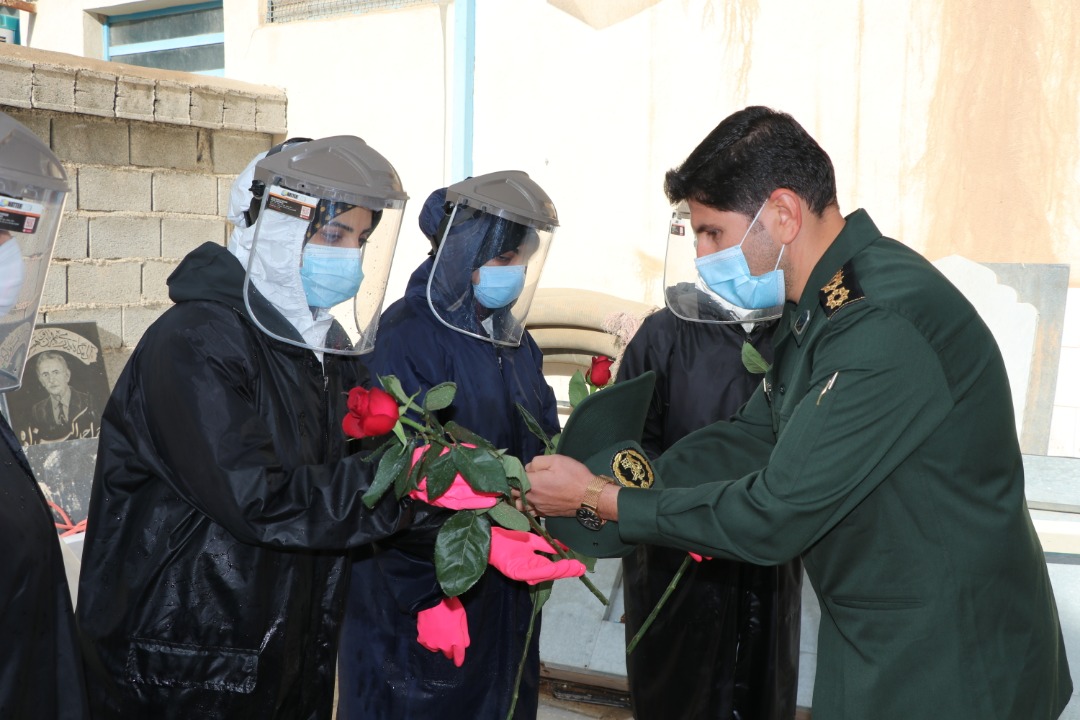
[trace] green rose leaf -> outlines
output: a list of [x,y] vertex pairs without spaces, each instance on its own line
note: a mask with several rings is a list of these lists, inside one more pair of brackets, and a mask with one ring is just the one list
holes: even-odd
[[514,507],[504,500],[487,510],[488,516],[497,524],[508,529],[520,531],[528,531],[531,529],[527,518]]
[[510,485],[526,492],[530,487],[526,471],[520,460],[516,457],[503,452],[500,456],[500,460],[502,464],[504,475]]
[[576,407],[584,398],[588,396],[589,391],[582,371],[578,370],[574,374],[569,382],[569,402],[572,407]]
[[540,610],[548,600],[552,592],[553,581],[545,581],[530,588],[534,605],[534,613],[539,612]]
[[427,479],[427,493],[429,502],[441,497],[451,487],[457,471],[450,452],[433,458],[426,466],[425,471]]
[[485,439],[453,421],[449,421],[445,426],[445,431],[455,440],[460,443],[468,443],[480,448],[484,448],[493,451],[495,450],[494,446]]
[[523,407],[520,403],[516,403],[516,407],[522,416],[528,429],[545,444],[546,454],[550,454],[554,452],[554,445],[551,439],[543,429],[538,422],[527,409]]
[[406,453],[407,447],[398,444],[386,451],[377,468],[374,480],[362,499],[365,505],[371,509],[376,503],[407,467],[411,452]]
[[457,471],[462,475],[473,489],[479,491],[509,494],[510,487],[507,481],[501,458],[482,448],[467,448],[460,445],[455,445],[450,452]]
[[749,341],[744,341],[741,350],[741,359],[746,369],[753,374],[762,374],[769,370],[770,364],[766,361],[758,350]]
[[462,594],[474,585],[487,568],[490,543],[490,522],[484,515],[468,511],[459,511],[449,518],[440,529],[435,545],[435,562],[437,578],[445,594],[452,597]]
[[[424,461],[431,449],[430,446],[418,462],[410,466],[406,462],[406,467],[399,473],[394,482],[395,492],[396,497],[400,499],[417,486],[420,478],[423,477],[422,471],[424,467]],[[415,439],[408,444],[406,451],[408,459],[411,463],[412,454],[418,446]]]
[[401,404],[408,404],[410,398],[404,391],[402,386],[396,376],[390,375],[378,377],[379,381],[383,388],[388,392]]
[[424,409],[428,411],[435,411],[443,409],[451,405],[456,393],[456,385],[451,382],[443,382],[429,389],[425,395],[423,403]]

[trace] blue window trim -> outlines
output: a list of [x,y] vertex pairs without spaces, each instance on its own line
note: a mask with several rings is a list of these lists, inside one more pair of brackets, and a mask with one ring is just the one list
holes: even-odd
[[112,46],[109,50],[110,57],[114,57],[136,53],[149,52],[199,46],[219,44],[224,43],[224,33],[213,33],[193,36],[187,36],[163,40]]
[[[223,4],[222,0],[216,0],[209,2],[196,3],[126,14],[109,16],[103,26],[103,44],[105,60],[121,59],[126,55],[142,52],[149,52],[224,43],[224,33],[212,33],[150,42],[111,46],[110,39],[110,24],[118,22],[140,20],[171,15],[184,14],[205,10],[222,8]],[[197,72],[197,74],[224,76],[224,68]]]

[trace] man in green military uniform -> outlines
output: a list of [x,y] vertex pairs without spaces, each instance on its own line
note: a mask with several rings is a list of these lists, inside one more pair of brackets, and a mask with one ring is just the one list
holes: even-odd
[[837,203],[833,168],[827,155],[791,116],[753,106],[726,118],[665,181],[670,201],[689,200],[702,280],[743,318],[782,313],[774,338],[775,360],[759,389],[731,421],[710,425],[684,438],[656,459],[653,489],[628,488],[598,480],[582,463],[557,455],[537,458],[529,465],[530,503],[544,516],[574,516],[588,491],[592,509],[624,543],[652,543],[770,566],[801,556],[822,608],[813,712],[815,720],[909,720],[917,718],[1040,720],[1059,717],[1072,689],[1055,603],[1041,547],[1025,505],[1023,470],[1006,370],[994,339],[969,302],[920,255],[881,234],[863,209],[842,217]]

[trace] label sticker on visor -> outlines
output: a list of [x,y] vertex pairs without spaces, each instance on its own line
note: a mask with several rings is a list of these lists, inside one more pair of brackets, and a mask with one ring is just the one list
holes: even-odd
[[685,236],[685,226],[680,222],[673,222],[670,227],[670,234],[678,236]]
[[318,198],[300,193],[276,185],[270,187],[266,208],[274,211],[306,221],[310,221],[318,204]]
[[15,198],[0,196],[0,230],[11,232],[35,233],[43,209],[42,205]]

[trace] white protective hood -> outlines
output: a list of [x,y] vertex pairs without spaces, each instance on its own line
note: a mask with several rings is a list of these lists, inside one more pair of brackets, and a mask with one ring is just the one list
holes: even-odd
[[228,250],[241,262],[255,286],[295,328],[309,345],[320,348],[332,323],[332,316],[326,310],[318,309],[314,315],[308,304],[299,272],[302,253],[302,244],[282,244],[269,253],[262,250],[251,263],[255,227],[247,227],[244,211],[248,209],[252,196],[250,189],[254,175],[255,165],[268,154],[264,151],[255,156],[232,184],[227,219],[235,226],[228,240]]

